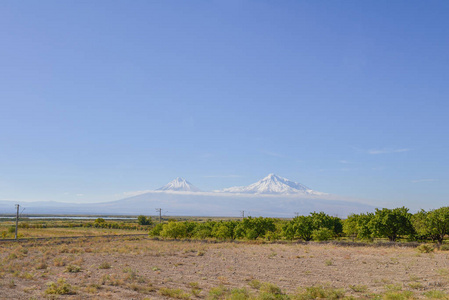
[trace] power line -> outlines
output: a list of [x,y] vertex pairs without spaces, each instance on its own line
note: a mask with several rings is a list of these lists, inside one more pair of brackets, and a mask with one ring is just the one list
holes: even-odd
[[157,212],[159,213],[159,223],[161,223],[161,220],[162,208],[157,208],[156,211]]
[[17,204],[15,205],[17,209],[16,216],[15,232],[15,238],[17,241],[18,237],[18,226],[19,214],[19,210],[20,206],[21,205]]

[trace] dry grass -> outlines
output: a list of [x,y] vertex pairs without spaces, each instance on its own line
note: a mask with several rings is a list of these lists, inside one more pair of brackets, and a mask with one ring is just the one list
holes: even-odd
[[17,243],[9,242],[0,244],[0,298],[37,299],[52,297],[72,297],[92,299],[145,299],[172,298],[185,299],[230,297],[236,299],[245,299],[249,297],[282,298],[308,299],[315,297],[341,297],[403,299],[407,298],[446,297],[449,291],[449,254],[444,251],[417,254],[415,249],[398,248],[344,247],[332,245],[263,244],[182,242],[176,241],[155,241],[144,238],[110,237],[89,239],[33,241]]

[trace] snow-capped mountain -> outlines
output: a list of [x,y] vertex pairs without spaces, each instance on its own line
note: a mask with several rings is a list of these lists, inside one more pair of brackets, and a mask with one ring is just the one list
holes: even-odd
[[320,195],[324,195],[324,193],[314,191],[307,187],[299,183],[291,181],[285,178],[278,176],[274,174],[270,174],[264,178],[259,181],[248,186],[240,187],[233,187],[224,189],[218,192],[233,193],[258,194],[297,194]]
[[196,192],[200,192],[201,190],[190,183],[183,178],[179,177],[177,177],[177,178],[170,182],[164,186],[156,190],[159,191],[183,191]]
[[[313,211],[322,211],[333,215],[346,216],[352,213],[372,212],[375,207],[338,196],[314,191],[303,185],[272,174],[271,174],[261,180],[246,187],[240,187],[228,188],[222,191],[208,192],[202,192],[183,178],[177,178],[158,190],[144,191],[140,194],[110,202],[84,204],[76,203],[41,202],[31,202],[22,204],[30,214],[110,214],[129,215],[146,214],[151,215],[156,207],[162,208],[172,215],[205,216],[237,216],[242,210],[251,212],[253,216],[288,217],[293,217],[293,212],[306,215]],[[14,214],[14,209],[16,202],[0,201],[0,213]]]

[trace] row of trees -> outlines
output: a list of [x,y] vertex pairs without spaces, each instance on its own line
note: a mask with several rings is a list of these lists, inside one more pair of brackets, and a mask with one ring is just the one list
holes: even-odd
[[385,237],[392,241],[396,241],[399,237],[404,236],[411,240],[416,240],[420,241],[427,240],[431,240],[435,242],[442,243],[444,238],[449,232],[449,207],[443,207],[428,211],[422,210],[412,215],[406,207],[392,209],[376,209],[375,213],[357,214],[350,215],[344,222],[344,232],[353,238],[366,239],[377,237]]
[[438,209],[427,211],[422,210],[412,215],[406,207],[391,209],[376,209],[374,213],[351,214],[347,219],[342,219],[328,215],[323,212],[318,213],[314,212],[307,216],[298,216],[289,221],[271,218],[255,218],[249,217],[239,221],[219,221],[195,222],[189,221],[179,222],[173,221],[158,224],[150,230],[150,235],[171,238],[196,238],[203,239],[207,238],[228,239],[254,239],[263,238],[271,240],[276,239],[294,240],[299,239],[307,241],[314,240],[329,240],[346,236],[354,239],[362,239],[387,238],[391,241],[395,241],[402,237],[408,240],[421,241],[431,240],[441,244],[444,238],[449,232],[449,207],[443,207]]
[[210,220],[202,223],[198,222],[188,221],[181,222],[171,221],[167,223],[161,223],[156,225],[150,232],[150,236],[158,236],[172,238],[193,238],[204,239],[208,238],[227,239],[246,239],[269,238],[270,234],[274,234],[276,230],[276,223],[280,221],[272,218],[265,218],[261,217],[257,218],[248,217],[241,221],[214,221]]

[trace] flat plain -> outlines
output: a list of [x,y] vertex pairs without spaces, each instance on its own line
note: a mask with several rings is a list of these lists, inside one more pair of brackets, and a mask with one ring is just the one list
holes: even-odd
[[331,244],[264,243],[258,242],[220,242],[155,240],[144,237],[121,237],[117,236],[66,240],[51,239],[42,241],[4,242],[0,243],[0,299],[38,299],[47,298],[96,299],[243,299],[247,298],[284,299],[342,298],[342,297],[399,299],[414,298],[446,298],[449,291],[449,252],[435,250],[429,253],[419,253],[416,248],[390,247],[347,247]]

